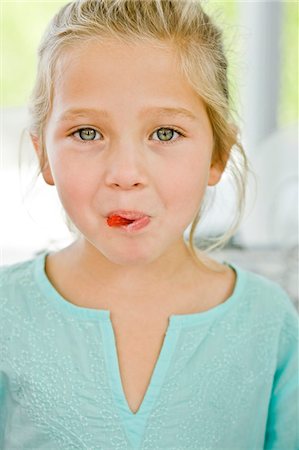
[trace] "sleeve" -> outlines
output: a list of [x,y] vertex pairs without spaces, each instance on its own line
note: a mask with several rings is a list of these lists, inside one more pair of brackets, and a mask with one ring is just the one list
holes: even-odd
[[299,450],[299,398],[298,381],[299,377],[298,364],[298,314],[285,293],[287,309],[281,329],[278,347],[276,370],[273,382],[271,397],[269,405],[264,450]]
[[4,265],[4,267],[0,267],[0,449],[4,449],[5,432],[7,425],[7,404],[6,404],[8,392],[8,377],[4,368],[5,361],[7,360],[7,354],[5,350],[6,346],[5,335],[6,335],[4,326],[7,322],[5,317],[3,305],[5,304],[6,290],[5,282],[8,278],[7,269]]
[[5,395],[5,382],[3,373],[2,373],[0,369],[0,449],[4,448],[4,443],[3,445],[4,440],[4,436],[6,420],[6,416]]

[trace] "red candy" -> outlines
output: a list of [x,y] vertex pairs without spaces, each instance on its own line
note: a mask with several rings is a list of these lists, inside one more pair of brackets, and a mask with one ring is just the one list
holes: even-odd
[[127,219],[119,216],[117,215],[111,215],[113,216],[108,217],[107,222],[110,227],[117,226],[126,225],[133,222],[134,220]]

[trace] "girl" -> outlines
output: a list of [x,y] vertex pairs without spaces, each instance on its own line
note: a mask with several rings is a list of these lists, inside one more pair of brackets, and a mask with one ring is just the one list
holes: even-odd
[[[34,259],[1,268],[0,449],[96,450],[179,449],[267,449],[294,450],[299,448],[297,429],[297,314],[286,292],[276,283],[225,261],[221,263],[194,249],[192,241],[194,230],[202,214],[206,189],[216,185],[235,152],[243,158],[244,173],[238,172],[240,166],[232,165],[243,200],[247,160],[230,113],[226,60],[223,49],[221,32],[204,12],[199,2],[185,0],[77,0],[63,7],[52,20],[41,42],[37,77],[30,104],[31,121],[29,130],[45,183],[55,186],[67,216],[76,230],[76,238],[71,245],[56,252],[44,251]],[[185,244],[183,232],[192,223],[190,245]]]

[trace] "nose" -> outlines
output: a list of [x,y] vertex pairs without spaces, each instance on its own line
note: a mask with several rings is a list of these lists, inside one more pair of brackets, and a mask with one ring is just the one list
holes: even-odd
[[146,165],[144,153],[140,146],[131,144],[130,146],[126,145],[119,145],[118,147],[111,151],[106,168],[106,185],[110,187],[126,190],[140,188],[146,185],[147,180],[145,167]]

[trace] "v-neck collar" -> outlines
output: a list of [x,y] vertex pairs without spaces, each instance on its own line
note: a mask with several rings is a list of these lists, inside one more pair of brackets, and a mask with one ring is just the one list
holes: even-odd
[[[46,257],[50,251],[44,251],[34,260],[34,274],[35,280],[46,299],[50,302],[52,306],[58,308],[65,313],[82,320],[88,320],[92,319],[99,320],[104,320],[110,319],[110,310],[87,308],[76,305],[63,298],[50,282],[45,271],[45,265]],[[220,304],[208,310],[199,313],[183,314],[173,314],[169,316],[169,324],[173,327],[186,327],[193,326],[203,321],[209,320],[213,320],[216,316],[221,315],[236,304],[241,298],[243,294],[247,277],[247,272],[234,264],[223,261],[222,263],[232,268],[236,274],[236,280],[234,290],[230,297]]]
[[142,440],[148,419],[157,401],[169,367],[171,359],[175,351],[180,332],[180,327],[174,327],[169,324],[164,338],[161,350],[152,373],[147,389],[140,406],[137,412],[133,413],[129,407],[124,391],[121,379],[119,361],[116,344],[115,336],[111,320],[107,316],[107,320],[103,321],[102,328],[103,345],[111,391],[123,425],[124,429],[131,444],[134,449],[139,448]]

